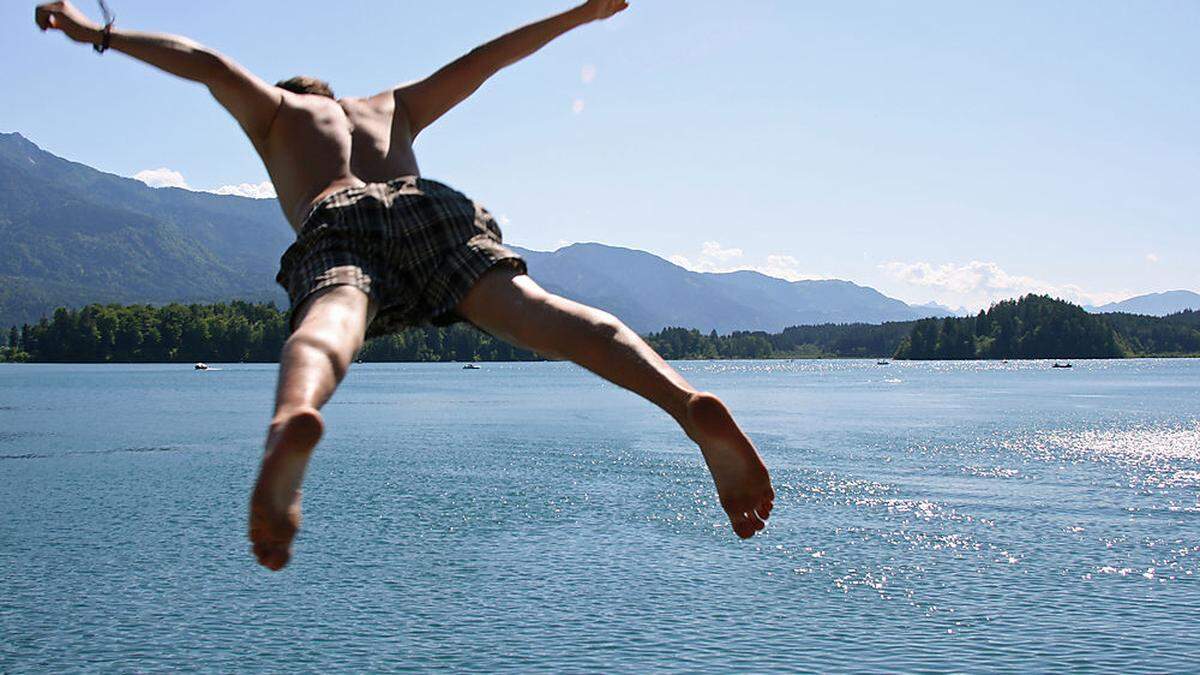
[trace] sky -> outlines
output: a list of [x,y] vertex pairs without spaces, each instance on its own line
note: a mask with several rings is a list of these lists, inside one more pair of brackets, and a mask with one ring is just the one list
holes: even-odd
[[[1092,304],[1171,289],[1200,290],[1200,2],[1020,1],[999,3],[632,0],[630,9],[608,22],[581,27],[503,72],[423,134],[415,145],[423,174],[461,189],[499,215],[507,241],[543,251],[586,240],[646,250],[702,272],[750,268],[787,279],[842,278],[908,301],[977,309],[1000,299],[1035,291]],[[252,195],[270,195],[266,172],[240,131],[201,86],[168,77],[113,51],[102,56],[35,29],[32,3],[6,0],[0,6],[0,131],[16,131],[53,153],[114,173],[163,184]],[[234,57],[268,81],[305,73],[329,79],[338,95],[363,96],[424,76],[488,38],[572,5],[555,1],[240,1],[110,0],[121,27],[184,34]],[[84,0],[78,6],[96,17],[96,4]]]

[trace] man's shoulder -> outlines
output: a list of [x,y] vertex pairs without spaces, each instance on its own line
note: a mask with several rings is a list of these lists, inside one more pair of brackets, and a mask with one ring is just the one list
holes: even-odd
[[363,121],[370,120],[375,123],[391,123],[396,107],[390,96],[376,95],[375,96],[338,99],[338,103],[349,119]]
[[310,95],[300,95],[285,91],[281,103],[281,109],[288,110],[293,114],[298,114],[311,117],[326,117],[332,114],[342,114],[348,110],[342,105],[341,101],[322,96]]
[[356,110],[390,114],[395,108],[395,90],[387,90],[373,95],[362,97],[347,97],[338,99],[338,103],[347,110],[352,109]]

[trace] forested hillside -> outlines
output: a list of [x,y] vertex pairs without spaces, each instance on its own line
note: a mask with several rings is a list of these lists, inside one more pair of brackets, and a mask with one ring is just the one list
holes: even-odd
[[1106,321],[1117,333],[1123,341],[1130,353],[1137,355],[1147,354],[1162,355],[1200,355],[1200,311],[1189,310],[1159,318],[1152,316],[1129,314],[1108,314],[1103,316]]
[[[1162,318],[1124,314],[1095,316],[1065,302],[1030,295],[1018,301],[1003,302],[975,317],[873,325],[851,324],[791,327],[779,333],[737,331],[726,335],[684,328],[670,328],[645,335],[648,342],[667,359],[804,358],[878,358],[939,359],[1001,358],[1099,358],[1200,355],[1200,312],[1189,311]],[[9,329],[0,339],[0,360],[51,362],[210,362],[275,361],[287,335],[287,315],[270,304],[236,302],[211,305],[90,305],[78,310],[59,308],[50,319]],[[538,355],[516,348],[462,323],[447,329],[417,328],[369,342],[359,354],[364,361],[517,361],[538,359]]]
[[35,321],[61,307],[80,307],[89,303],[123,303],[212,302],[236,299],[265,301],[285,298],[274,281],[280,254],[294,237],[275,200],[259,200],[194,192],[175,188],[153,189],[138,181],[109,174],[49,154],[18,134],[0,134],[0,326]]
[[1118,358],[1133,354],[1102,316],[1089,314],[1079,306],[1045,296],[1029,295],[1017,300],[1002,301],[973,317],[922,320],[917,322],[896,351],[896,358],[926,360],[1030,358]]

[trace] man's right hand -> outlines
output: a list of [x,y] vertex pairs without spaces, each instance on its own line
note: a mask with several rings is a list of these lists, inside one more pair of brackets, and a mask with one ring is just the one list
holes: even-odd
[[55,2],[50,2],[37,6],[35,13],[35,20],[41,31],[52,30],[58,30],[75,42],[94,44],[97,40],[102,27],[93,22],[67,0],[63,0]]
[[604,20],[628,8],[628,2],[624,0],[588,0],[584,6],[586,12],[592,20]]

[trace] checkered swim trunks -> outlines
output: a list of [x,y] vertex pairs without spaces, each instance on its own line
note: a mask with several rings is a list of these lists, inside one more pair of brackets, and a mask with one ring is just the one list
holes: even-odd
[[461,193],[435,181],[408,175],[388,182],[344,189],[327,196],[311,209],[296,240],[283,255],[276,281],[287,290],[293,311],[317,290],[347,284],[367,292],[379,310],[367,331],[367,338],[393,333],[418,324],[448,325],[463,320],[453,310],[479,277],[495,265],[502,264],[524,272],[525,264],[520,256],[503,245],[500,228],[488,211]]

